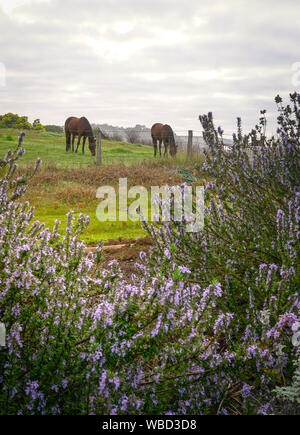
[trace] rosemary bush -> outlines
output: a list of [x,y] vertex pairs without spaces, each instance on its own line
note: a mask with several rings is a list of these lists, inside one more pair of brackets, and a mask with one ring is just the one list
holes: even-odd
[[278,120],[278,137],[266,140],[264,111],[257,127],[248,135],[242,135],[240,119],[231,152],[224,151],[221,129],[215,129],[211,113],[200,118],[209,148],[204,169],[213,181],[205,187],[205,226],[201,233],[187,233],[184,222],[173,221],[156,226],[146,226],[155,244],[151,258],[141,254],[140,272],[132,284],[125,281],[113,261],[106,270],[101,265],[101,246],[94,255],[85,255],[83,243],[77,237],[88,222],[88,218],[69,213],[66,233],[59,234],[58,225],[51,231],[38,222],[33,222],[33,211],[28,204],[21,204],[20,199],[26,190],[26,180],[15,175],[16,162],[24,152],[21,148],[0,161],[0,321],[7,329],[6,346],[0,349],[0,413],[8,414],[248,414],[285,412],[281,398],[298,399],[299,376],[297,347],[293,338],[299,321],[299,222],[300,202],[299,181],[300,95],[292,94],[290,106],[283,107],[280,97],[276,98],[280,112]]
[[[210,340],[209,355],[199,352],[193,362],[203,369],[203,375],[189,378],[191,385],[186,384],[188,396],[198,383],[204,394],[198,404],[200,412],[237,413],[268,413],[279,412],[280,406],[273,391],[275,386],[284,385],[292,379],[293,361],[296,356],[296,347],[292,345],[292,327],[299,319],[299,287],[300,269],[299,265],[300,167],[300,94],[290,94],[291,105],[283,106],[281,97],[275,97],[279,112],[277,138],[265,139],[266,121],[264,110],[256,128],[248,135],[242,135],[241,119],[238,119],[238,133],[233,135],[233,147],[225,152],[221,128],[215,129],[212,113],[199,117],[204,131],[203,135],[209,147],[204,169],[213,181],[205,186],[205,224],[202,233],[186,233],[184,222],[172,222],[159,227],[147,226],[156,246],[152,259],[152,269],[170,278],[181,276],[182,286],[198,285],[201,292],[209,286],[217,283],[222,294],[208,318],[216,323],[211,331],[207,323],[201,332],[198,323],[195,335],[203,334],[201,341]],[[209,399],[209,408],[205,405]]]
[[[91,357],[97,345],[91,341],[93,334],[93,321],[89,307],[89,302],[96,286],[100,292],[106,284],[114,282],[114,272],[106,271],[106,279],[93,278],[91,272],[95,262],[101,253],[100,247],[95,256],[91,255],[83,256],[84,244],[78,241],[77,237],[88,223],[88,219],[82,215],[76,220],[71,212],[68,216],[67,232],[63,235],[58,234],[58,222],[51,232],[38,222],[33,222],[33,210],[28,203],[21,204],[18,200],[26,192],[26,179],[15,177],[16,163],[24,152],[23,148],[10,153],[0,162],[1,179],[0,187],[0,320],[6,327],[6,347],[0,348],[0,412],[4,414],[33,414],[84,413],[89,412],[90,384],[97,382],[101,367],[101,363]],[[88,347],[91,358],[84,358],[83,354]],[[98,370],[95,382],[92,374]]]

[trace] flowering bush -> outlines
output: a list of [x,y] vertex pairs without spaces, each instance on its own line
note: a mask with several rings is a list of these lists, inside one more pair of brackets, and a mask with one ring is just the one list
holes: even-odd
[[[26,180],[15,177],[15,163],[23,151],[8,154],[0,163],[0,322],[4,323],[7,331],[6,347],[0,349],[0,409],[3,414],[211,414],[270,413],[279,412],[280,401],[272,390],[295,380],[293,388],[297,388],[298,376],[294,371],[297,353],[292,341],[293,331],[300,320],[299,309],[299,144],[300,128],[299,95],[291,95],[293,107],[283,107],[277,98],[280,109],[278,139],[265,140],[265,120],[263,116],[255,131],[246,137],[242,135],[240,122],[232,150],[225,153],[222,142],[222,130],[215,131],[211,114],[201,117],[205,137],[209,145],[205,169],[214,181],[206,186],[205,226],[201,233],[187,233],[184,222],[173,222],[147,227],[156,245],[150,259],[142,254],[139,273],[131,285],[124,280],[114,261],[106,271],[101,265],[101,246],[94,255],[85,255],[83,243],[77,237],[88,222],[87,217],[69,214],[66,233],[58,234],[58,224],[51,232],[38,222],[32,223],[33,211],[28,204],[20,204],[19,199],[26,191]],[[256,147],[257,141],[263,141],[264,147]]]
[[[93,321],[89,308],[89,301],[93,296],[95,285],[100,292],[108,282],[112,283],[114,279],[114,271],[106,272],[106,279],[91,278],[91,272],[95,262],[100,253],[100,247],[96,256],[83,254],[84,244],[77,240],[77,235],[88,225],[88,219],[82,215],[75,221],[73,214],[69,213],[66,233],[62,237],[58,232],[58,222],[52,232],[38,222],[32,223],[33,210],[28,203],[21,205],[17,200],[26,192],[26,179],[15,177],[16,162],[25,151],[19,148],[15,153],[9,152],[5,159],[0,161],[1,174],[0,191],[0,320],[7,327],[6,347],[0,349],[0,412],[5,414],[64,413],[83,413],[88,411],[88,403],[91,374],[98,369],[97,380],[101,369],[101,362],[83,357],[88,342],[92,339]],[[96,347],[95,343],[90,343],[88,347],[91,356]]]
[[[256,128],[248,135],[242,135],[241,122],[238,118],[238,133],[233,136],[233,146],[229,151],[224,147],[221,128],[215,129],[211,113],[199,117],[204,130],[204,138],[209,146],[204,169],[213,180],[205,186],[205,226],[201,233],[186,233],[184,222],[172,222],[159,227],[147,227],[156,244],[152,260],[153,270],[161,273],[166,277],[181,276],[183,286],[198,285],[200,294],[210,285],[217,284],[222,294],[209,316],[211,322],[215,321],[214,328],[202,332],[207,340],[212,340],[215,346],[209,347],[211,360],[218,361],[207,377],[216,388],[215,392],[204,375],[194,379],[193,390],[198,383],[205,392],[206,397],[199,401],[199,411],[226,413],[266,413],[278,411],[273,388],[284,384],[292,378],[295,349],[291,342],[292,327],[299,319],[299,271],[300,163],[300,96],[294,93],[291,97],[291,106],[283,107],[281,97],[276,97],[279,111],[277,138],[265,139],[266,122],[264,110]],[[199,365],[203,367],[205,359],[202,355]],[[209,409],[205,409],[205,403],[209,399]],[[195,335],[199,335],[199,325]]]
[[[209,335],[209,330],[217,331],[230,322],[230,315],[219,318],[218,324],[214,324],[207,314],[214,308],[222,293],[218,285],[212,285],[202,291],[198,285],[185,285],[180,278],[151,277],[149,269],[141,265],[144,277],[136,286],[125,283],[115,264],[111,263],[109,271],[99,269],[101,249],[94,255],[84,255],[84,245],[77,237],[89,221],[82,215],[75,221],[73,214],[69,213],[66,234],[58,234],[58,223],[51,232],[38,222],[32,223],[33,209],[26,203],[22,205],[18,202],[26,190],[26,179],[15,177],[16,162],[25,150],[20,149],[15,153],[10,153],[1,161],[0,258],[0,318],[7,331],[5,347],[0,350],[1,414],[16,414],[148,413],[185,412],[198,409],[198,398],[204,395],[201,385],[196,387],[197,393],[190,395],[186,381],[202,376],[202,371],[217,364],[209,356],[216,345]],[[203,356],[205,362],[200,365],[196,361]],[[211,388],[216,389],[211,378]]]

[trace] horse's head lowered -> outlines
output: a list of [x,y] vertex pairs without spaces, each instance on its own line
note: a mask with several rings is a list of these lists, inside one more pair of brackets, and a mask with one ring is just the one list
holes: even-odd
[[173,158],[176,155],[177,151],[177,146],[175,142],[174,135],[172,134],[169,139],[170,154]]
[[89,137],[89,148],[92,155],[93,156],[95,156],[96,152],[96,138],[94,137]]

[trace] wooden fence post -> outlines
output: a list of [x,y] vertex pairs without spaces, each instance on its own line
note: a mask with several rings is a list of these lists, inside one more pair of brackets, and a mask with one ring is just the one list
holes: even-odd
[[97,142],[96,159],[97,159],[96,162],[97,166],[100,166],[102,163],[102,157],[101,140],[101,131],[99,128],[97,138]]
[[193,132],[194,131],[190,130],[188,132],[188,138],[187,151],[188,157],[192,157],[193,149]]

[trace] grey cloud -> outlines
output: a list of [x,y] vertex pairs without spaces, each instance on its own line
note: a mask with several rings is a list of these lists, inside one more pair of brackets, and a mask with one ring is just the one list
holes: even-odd
[[[291,63],[298,61],[297,41],[299,37],[299,7],[296,2],[288,1],[282,4],[272,2],[240,1],[212,2],[204,5],[197,1],[185,2],[174,0],[139,1],[135,0],[109,1],[51,0],[47,3],[21,6],[15,10],[15,15],[11,18],[0,12],[1,39],[0,44],[0,62],[5,62],[7,69],[7,88],[0,88],[1,113],[8,110],[30,115],[30,120],[38,116],[44,123],[62,123],[68,114],[85,114],[93,122],[107,122],[111,124],[133,125],[140,123],[149,125],[157,120],[167,122],[181,129],[200,129],[198,114],[211,110],[215,112],[215,117],[229,133],[233,129],[236,116],[243,115],[246,127],[251,128],[257,119],[260,109],[266,108],[275,115],[274,97],[279,91],[285,96],[293,89],[291,83]],[[114,26],[120,21],[132,23],[127,33],[121,34]],[[215,72],[216,76],[200,78],[197,73]],[[110,46],[119,56],[109,59]],[[102,43],[106,43],[106,52],[97,52]],[[127,57],[121,58],[127,48],[131,50]],[[20,22],[22,16],[34,22]],[[157,81],[151,74],[163,74]],[[182,39],[171,41],[178,34],[182,35]],[[91,39],[95,45],[88,45]],[[143,40],[144,45],[138,45]]]

